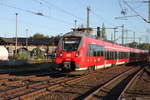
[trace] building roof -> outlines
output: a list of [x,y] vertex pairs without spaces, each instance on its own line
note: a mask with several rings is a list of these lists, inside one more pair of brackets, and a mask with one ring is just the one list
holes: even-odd
[[[30,45],[50,45],[50,44],[52,41],[48,38],[27,38],[29,39],[23,38],[18,38],[18,45],[26,45],[26,41],[27,39],[27,44]],[[13,44],[14,45],[15,44],[15,40],[17,39],[14,38],[0,38],[0,45],[4,45]]]
[[12,38],[4,38],[0,37],[0,45],[6,45],[11,44],[15,44],[15,40]]

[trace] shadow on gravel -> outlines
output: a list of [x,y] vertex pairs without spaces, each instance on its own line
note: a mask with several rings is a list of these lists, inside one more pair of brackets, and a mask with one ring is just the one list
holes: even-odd
[[146,72],[149,77],[150,77],[150,72],[146,69],[142,70],[145,72]]
[[49,62],[45,62],[47,63],[42,63],[30,64],[16,65],[9,65],[5,66],[7,65],[3,66],[0,66],[0,74],[5,74],[20,75],[42,75],[40,76],[44,75],[42,76],[47,75],[49,75],[53,73],[56,73],[55,70],[54,70],[57,65],[53,63]]

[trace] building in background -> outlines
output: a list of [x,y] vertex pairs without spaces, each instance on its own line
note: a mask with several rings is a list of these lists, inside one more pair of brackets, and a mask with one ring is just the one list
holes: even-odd
[[[54,55],[56,47],[55,45],[51,46],[51,45],[53,41],[50,40],[52,39],[46,38],[28,38],[28,42],[26,38],[18,38],[17,53],[18,54],[27,56],[29,58],[49,58]],[[0,38],[0,45],[2,45],[6,47],[8,51],[9,57],[12,57],[15,53],[15,38]]]

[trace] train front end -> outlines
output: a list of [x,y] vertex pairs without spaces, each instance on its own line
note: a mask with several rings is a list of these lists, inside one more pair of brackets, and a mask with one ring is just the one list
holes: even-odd
[[82,37],[77,35],[76,33],[75,35],[72,33],[65,35],[62,37],[62,40],[61,38],[57,47],[57,52],[56,56],[55,63],[59,65],[58,68],[59,69],[61,70],[74,71],[77,69],[79,69],[79,67],[82,55],[81,44],[82,46]]

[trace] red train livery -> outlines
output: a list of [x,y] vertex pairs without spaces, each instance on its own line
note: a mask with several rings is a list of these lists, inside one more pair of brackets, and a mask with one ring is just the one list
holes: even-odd
[[146,61],[147,59],[147,57],[148,51],[144,50],[136,49],[123,46],[117,44],[111,43],[105,41],[99,40],[84,32],[78,32],[73,31],[66,34],[60,39],[59,43],[58,43],[56,56],[55,63],[58,64],[61,69],[66,69],[71,71],[78,70],[95,69],[109,67],[115,65],[117,65],[132,62],[142,61]]

